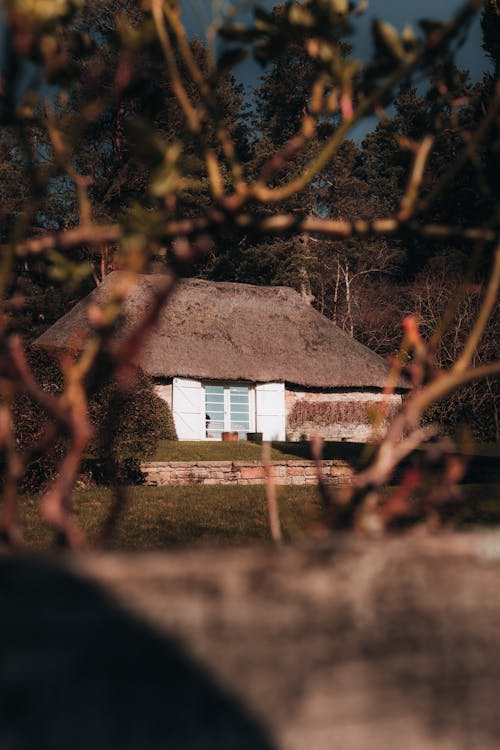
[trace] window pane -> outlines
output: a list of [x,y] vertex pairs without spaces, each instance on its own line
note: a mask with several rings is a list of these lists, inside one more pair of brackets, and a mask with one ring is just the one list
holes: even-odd
[[213,395],[220,395],[224,398],[224,386],[222,385],[206,385],[205,388],[205,392],[208,397],[208,394]]
[[[246,439],[246,434],[250,429],[249,400],[249,386],[237,386],[205,385],[205,404],[206,438],[221,439],[221,433],[226,430],[237,431],[240,439]],[[225,399],[228,399],[229,414],[225,414]]]
[[205,408],[206,438],[221,439],[221,433],[224,429],[224,387],[217,385],[205,385]]
[[246,434],[250,430],[249,416],[249,388],[245,386],[230,386],[230,417],[231,431],[238,431],[240,439],[246,439]]

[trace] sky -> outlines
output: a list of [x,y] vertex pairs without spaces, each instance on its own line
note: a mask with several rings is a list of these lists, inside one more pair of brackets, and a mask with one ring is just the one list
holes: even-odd
[[[353,56],[365,61],[371,58],[372,48],[370,27],[373,18],[381,18],[393,24],[401,32],[406,24],[412,24],[416,30],[416,21],[421,18],[448,19],[463,4],[463,0],[374,0],[368,0],[369,4],[367,12],[355,20],[355,32],[350,40],[353,45]],[[234,13],[234,20],[249,21],[252,17],[252,9],[255,4],[252,0],[180,0],[183,12],[183,20],[190,35],[206,39],[206,29],[214,28],[211,22],[222,17],[226,13]],[[469,69],[473,80],[479,80],[489,63],[481,48],[481,35],[478,15],[469,35],[467,43],[458,55],[458,63],[461,67]],[[248,97],[251,103],[251,92],[258,84],[262,70],[250,57],[235,70],[236,79],[244,84]],[[357,126],[351,135],[358,141],[377,123],[374,117]],[[5,26],[0,8],[0,70],[5,66]],[[260,5],[269,9],[276,4],[276,0],[261,0]],[[31,77],[27,70],[27,80]]]
[[[354,56],[367,60],[370,56],[372,49],[370,26],[375,17],[391,22],[400,32],[409,23],[416,29],[418,19],[425,18],[440,20],[448,19],[464,4],[462,0],[421,0],[417,3],[413,0],[368,0],[368,10],[354,21],[355,33],[351,39],[354,46]],[[190,33],[205,38],[204,30],[214,18],[221,18],[224,12],[233,12],[236,20],[249,21],[252,17],[252,8],[256,3],[249,1],[243,3],[238,0],[181,0],[184,21]],[[481,36],[478,16],[467,45],[460,55],[458,64],[470,69],[472,77],[476,79],[480,78],[487,62],[481,47]],[[248,84],[258,77],[258,68],[247,65],[240,75]],[[276,0],[261,0],[259,4],[268,10],[276,4]]]
[[[400,33],[408,23],[418,32],[417,23],[419,19],[426,18],[438,20],[448,20],[463,4],[465,0],[385,0],[368,0],[368,10],[353,22],[355,32],[350,40],[353,46],[353,56],[364,61],[368,61],[373,51],[371,35],[371,23],[374,18],[382,19],[391,23]],[[184,22],[189,33],[206,39],[205,29],[214,18],[220,18],[224,12],[233,12],[236,20],[249,21],[252,17],[252,7],[256,4],[250,0],[244,3],[233,0],[181,0]],[[469,69],[472,80],[480,80],[484,71],[489,68],[488,61],[481,47],[481,33],[478,15],[469,34],[466,45],[460,50],[457,60],[460,67]],[[236,79],[244,84],[249,96],[253,88],[257,86],[262,69],[249,58],[235,70]],[[376,118],[369,118],[358,126],[350,135],[359,141],[376,123]],[[259,4],[269,10],[276,4],[276,0],[261,0]]]

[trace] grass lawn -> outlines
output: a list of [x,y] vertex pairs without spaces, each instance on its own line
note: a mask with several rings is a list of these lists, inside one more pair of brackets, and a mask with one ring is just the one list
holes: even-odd
[[[157,451],[151,460],[164,461],[211,461],[226,460],[243,461],[247,460],[258,461],[262,459],[262,445],[246,441],[233,442],[215,441],[174,441],[164,440],[159,443]],[[309,442],[274,442],[272,446],[272,459],[277,461],[290,460],[311,459]],[[323,458],[327,459],[342,458],[356,459],[365,446],[361,444],[342,442],[325,442]]]
[[[127,509],[115,532],[112,548],[128,550],[154,550],[201,543],[217,546],[239,545],[269,540],[265,495],[263,486],[231,487],[227,486],[154,487],[129,487],[129,501]],[[303,535],[317,511],[316,487],[279,487],[280,514],[285,540],[299,539]],[[94,539],[109,506],[110,491],[105,488],[90,488],[77,491],[75,509],[79,522],[90,540]],[[23,525],[26,541],[30,548],[40,550],[50,548],[55,534],[39,517],[36,498],[26,496],[23,503]]]
[[[216,441],[178,441],[164,440],[159,443],[156,453],[150,460],[163,461],[216,461],[223,460],[246,461],[260,461],[262,457],[262,445],[247,441],[232,442]],[[323,459],[346,459],[356,463],[360,457],[366,460],[373,447],[368,444],[345,442],[324,442]],[[276,461],[311,459],[309,442],[273,442],[272,447],[272,459]],[[500,457],[500,444],[478,444],[470,447],[466,453],[473,456]]]
[[[154,550],[198,544],[214,546],[236,546],[269,541],[269,534],[263,486],[195,486],[191,487],[130,487],[128,508],[115,533],[112,545],[113,549],[134,550]],[[287,541],[297,541],[308,537],[319,516],[316,487],[279,487],[280,515],[284,536]],[[454,528],[465,529],[482,525],[495,525],[500,523],[500,485],[464,485],[461,489],[465,503],[449,511],[449,523]],[[75,512],[90,541],[95,537],[109,505],[110,491],[103,488],[90,488],[77,491]],[[24,497],[22,512],[26,542],[33,551],[47,549],[53,544],[54,532],[40,520],[36,498]]]

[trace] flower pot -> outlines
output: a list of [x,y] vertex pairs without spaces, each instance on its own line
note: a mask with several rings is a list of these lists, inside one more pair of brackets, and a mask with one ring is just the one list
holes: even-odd
[[262,443],[263,437],[263,433],[261,432],[246,432],[246,437],[248,441],[258,443]]
[[226,431],[222,432],[222,440],[225,441],[238,442],[239,438],[239,435],[237,431]]

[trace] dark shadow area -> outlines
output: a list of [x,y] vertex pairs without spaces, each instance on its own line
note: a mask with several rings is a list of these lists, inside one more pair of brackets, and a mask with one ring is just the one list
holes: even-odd
[[42,559],[0,558],[0,747],[4,750],[114,750],[193,749],[271,750],[272,745],[262,730],[234,698],[227,694],[204,669],[194,662],[175,641],[158,635],[154,630],[119,607],[96,586],[62,570],[49,561]]
[[[362,453],[366,448],[366,444],[362,443],[325,441],[323,448],[323,459],[328,460],[342,459],[348,461],[355,467]],[[298,459],[312,460],[310,445],[308,441],[285,442],[285,443],[273,442],[273,448],[281,451],[286,454],[296,455]]]

